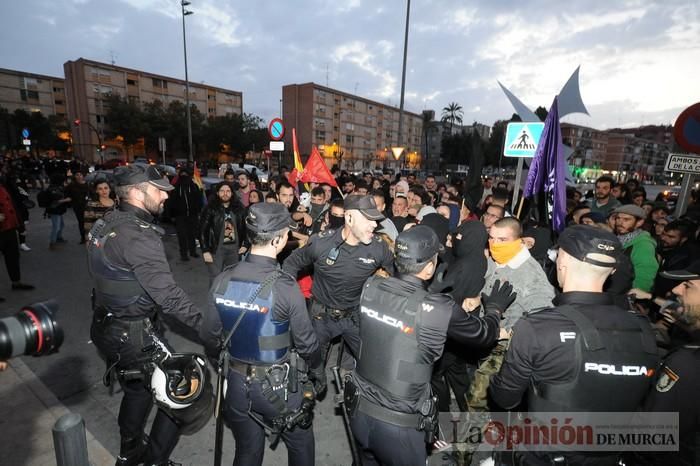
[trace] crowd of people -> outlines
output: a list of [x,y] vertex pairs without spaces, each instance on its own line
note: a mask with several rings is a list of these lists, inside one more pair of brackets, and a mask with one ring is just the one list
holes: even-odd
[[[115,177],[86,183],[81,166],[53,172],[33,186],[51,194],[44,210],[52,225],[49,248],[55,251],[63,240],[62,216],[72,207],[96,277],[93,339],[125,390],[119,421],[122,441],[117,465],[165,464],[186,424],[181,412],[157,402],[159,413],[148,437],[141,430],[154,388],[138,378],[127,379],[123,374],[142,365],[137,349],[155,345],[172,354],[151,323],[156,313],[170,314],[196,330],[210,360],[230,359],[224,417],[235,435],[237,464],[262,464],[265,433],[280,437],[287,445],[290,464],[314,464],[314,442],[308,401],[324,395],[330,346],[340,338],[337,366],[341,369],[345,390],[344,407],[362,464],[423,464],[440,437],[431,420],[441,411],[485,412],[491,410],[570,411],[674,411],[680,413],[680,451],[668,456],[653,454],[636,456],[629,464],[695,464],[698,411],[694,396],[700,327],[700,263],[696,257],[700,203],[695,194],[685,215],[676,218],[663,194],[651,201],[637,179],[621,183],[604,175],[590,192],[567,189],[567,228],[557,236],[546,222],[515,218],[508,181],[483,178],[479,186],[468,186],[465,180],[383,174],[334,172],[336,184],[290,184],[285,171],[265,185],[245,171],[225,170],[221,181],[205,192],[187,167],[170,180],[155,168],[131,166],[115,170]],[[175,224],[181,261],[202,258],[212,283],[210,303],[193,304],[172,278],[158,235],[164,218]],[[511,463],[496,455],[496,464],[618,464],[620,455],[524,451]],[[11,231],[18,252],[23,216],[4,207],[24,205],[13,188],[27,178],[6,165],[1,196],[3,232]],[[579,370],[593,353],[596,340],[610,366],[654,367],[654,371],[627,378]],[[127,328],[144,344],[123,349],[114,338]],[[299,393],[287,379],[300,359]],[[27,286],[12,272],[13,286]]]

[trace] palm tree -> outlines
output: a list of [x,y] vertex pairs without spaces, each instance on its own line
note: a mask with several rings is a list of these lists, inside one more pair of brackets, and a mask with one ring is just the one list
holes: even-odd
[[442,122],[449,121],[450,123],[450,135],[452,134],[452,130],[455,123],[462,125],[463,110],[462,106],[455,102],[451,102],[450,104],[442,109]]

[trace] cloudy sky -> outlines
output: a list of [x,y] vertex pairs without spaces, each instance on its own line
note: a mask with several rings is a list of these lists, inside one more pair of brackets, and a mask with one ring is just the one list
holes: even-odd
[[[476,121],[488,124],[512,114],[512,108],[496,83],[498,79],[534,110],[539,105],[547,106],[576,67],[580,65],[581,93],[591,115],[568,116],[566,120],[600,129],[672,122],[684,107],[700,100],[700,3],[696,0],[520,0],[412,0],[406,85],[406,109],[417,113],[424,109],[440,110],[452,101],[463,106],[465,123]],[[187,17],[189,79],[243,92],[244,109],[268,120],[278,115],[282,84],[313,82],[398,106],[406,6],[404,0],[191,0],[194,15]],[[83,57],[184,79],[180,0],[4,0],[0,20],[0,67],[63,76],[63,62]]]

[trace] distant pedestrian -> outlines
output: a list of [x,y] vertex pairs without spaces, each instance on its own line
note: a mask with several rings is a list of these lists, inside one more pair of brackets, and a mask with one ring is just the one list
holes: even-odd
[[86,231],[84,228],[84,217],[86,206],[89,196],[89,186],[85,181],[85,177],[83,173],[79,171],[74,173],[71,183],[65,188],[66,196],[71,199],[71,205],[77,220],[80,237],[80,244],[85,244],[86,238],[85,239]]
[[50,218],[52,227],[51,227],[49,250],[56,250],[59,243],[66,243],[62,235],[64,224],[63,216],[66,212],[71,199],[65,195],[64,186],[64,181],[65,177],[62,174],[55,172],[50,178],[48,190],[49,203],[44,214]]
[[[3,183],[0,182],[0,251],[3,255],[8,274],[12,283],[12,290],[33,290],[34,286],[22,283],[20,273],[18,230],[20,223],[20,219],[18,215],[11,196]],[[1,297],[0,302],[5,301]]]
[[200,188],[195,184],[187,170],[181,170],[170,199],[169,204],[170,213],[175,219],[176,229],[181,259],[183,261],[189,261],[188,252],[190,257],[199,257],[196,250],[196,242],[199,216],[203,202],[203,194]]
[[87,202],[84,214],[84,230],[89,233],[96,221],[104,216],[108,212],[116,208],[116,201],[112,198],[111,187],[105,179],[96,181],[94,188],[94,192],[92,194],[92,199]]

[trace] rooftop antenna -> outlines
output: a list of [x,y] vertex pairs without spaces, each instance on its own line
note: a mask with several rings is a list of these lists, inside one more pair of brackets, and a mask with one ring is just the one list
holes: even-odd
[[110,55],[110,59],[111,65],[115,66],[116,60],[117,55],[113,52],[115,51],[111,50],[109,51]]
[[326,65],[326,87],[329,87],[329,66],[327,62]]
[[357,95],[359,84],[359,82],[356,82],[355,85],[354,91],[354,95]]

